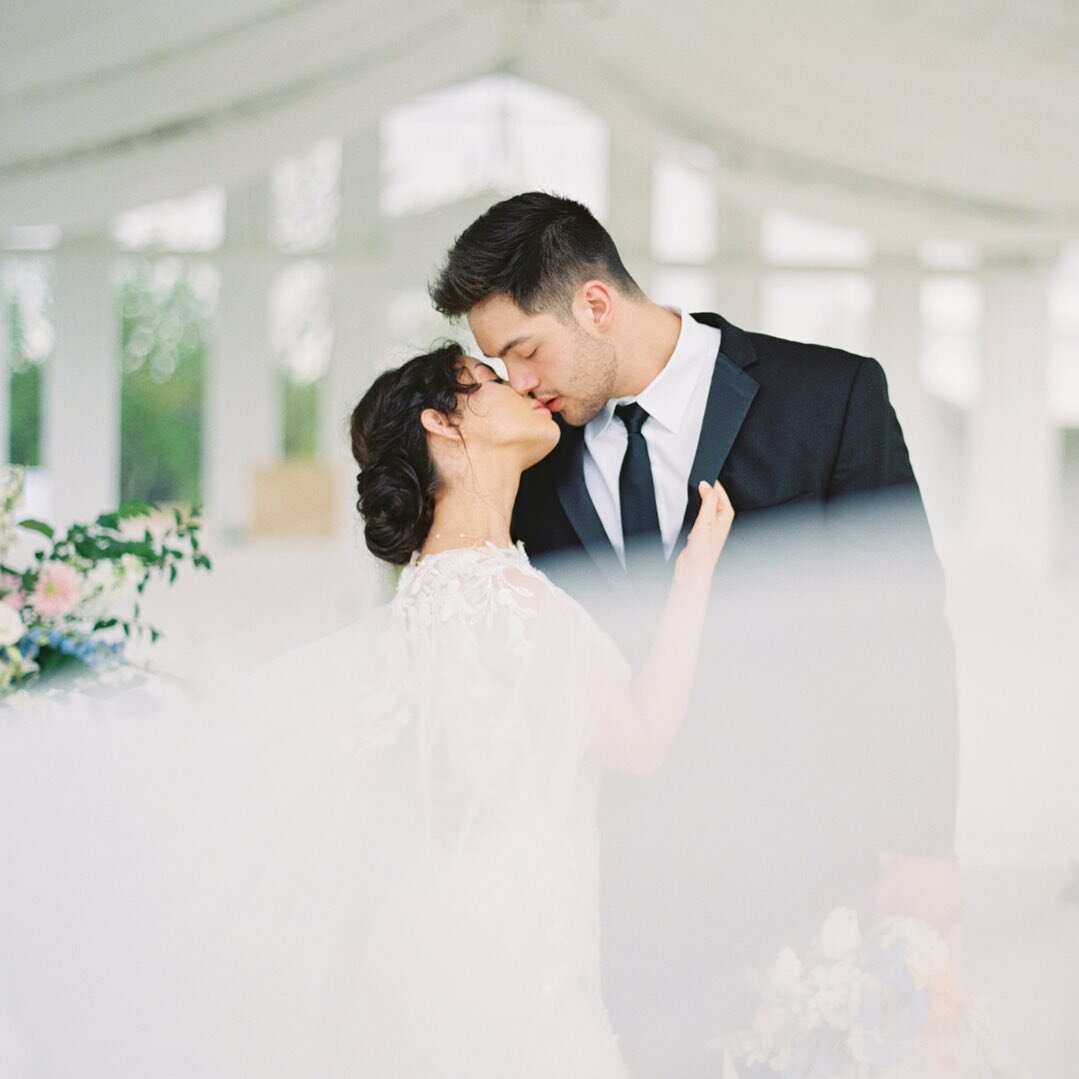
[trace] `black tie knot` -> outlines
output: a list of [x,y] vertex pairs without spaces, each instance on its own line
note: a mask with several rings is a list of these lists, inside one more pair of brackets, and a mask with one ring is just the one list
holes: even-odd
[[632,402],[615,407],[615,414],[623,423],[626,427],[629,435],[639,434],[644,423],[650,415],[636,402]]

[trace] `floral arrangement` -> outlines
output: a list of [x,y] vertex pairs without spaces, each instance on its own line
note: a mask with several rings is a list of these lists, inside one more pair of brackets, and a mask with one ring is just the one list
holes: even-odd
[[837,908],[831,912],[803,961],[789,946],[782,949],[766,975],[751,974],[760,1002],[752,1027],[738,1034],[730,1048],[735,1059],[748,1065],[761,1065],[786,1079],[938,1079],[961,1076],[970,1079],[1017,1079],[1021,1074],[997,1046],[983,1001],[967,999],[951,973],[948,944],[930,924],[913,918],[887,918],[869,935],[862,936],[854,910]]
[[[126,646],[135,638],[159,639],[161,631],[142,622],[138,600],[149,580],[158,575],[175,581],[179,565],[188,560],[197,568],[210,569],[210,559],[200,550],[198,510],[186,515],[177,509],[166,515],[156,504],[132,500],[86,524],[75,524],[59,536],[51,525],[33,518],[16,521],[15,510],[23,491],[24,470],[17,466],[0,466],[0,700],[46,675],[65,670],[96,673],[123,665]],[[20,529],[45,538],[24,566],[9,565],[9,554]]]

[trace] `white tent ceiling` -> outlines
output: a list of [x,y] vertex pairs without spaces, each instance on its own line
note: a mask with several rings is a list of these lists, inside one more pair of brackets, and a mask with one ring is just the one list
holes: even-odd
[[816,0],[656,3],[652,0],[310,0],[100,0],[92,5],[63,0],[8,0],[0,43],[0,228],[54,222],[72,231],[99,229],[115,212],[214,182],[234,185],[264,174],[273,161],[327,135],[347,138],[395,103],[489,72],[510,72],[579,99],[643,146],[667,139],[702,143],[713,150],[711,168],[727,198],[744,205],[783,206],[865,228],[885,245],[941,236],[969,239],[1005,250],[1040,249],[1079,235],[1079,6],[1069,0]]

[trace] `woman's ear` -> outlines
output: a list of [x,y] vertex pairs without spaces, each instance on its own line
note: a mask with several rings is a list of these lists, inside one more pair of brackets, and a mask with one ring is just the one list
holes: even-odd
[[459,428],[451,422],[446,415],[432,408],[422,410],[420,417],[421,424],[428,433],[446,438],[456,442],[461,440]]

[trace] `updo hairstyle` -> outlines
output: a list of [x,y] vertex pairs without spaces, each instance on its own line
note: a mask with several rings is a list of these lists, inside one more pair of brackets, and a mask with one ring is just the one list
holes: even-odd
[[395,565],[406,565],[425,540],[432,524],[435,494],[439,483],[420,416],[428,408],[449,416],[459,416],[459,396],[477,391],[479,382],[461,382],[463,349],[454,341],[379,375],[352,412],[350,427],[352,452],[359,466],[357,509],[364,520],[366,545],[375,556]]

